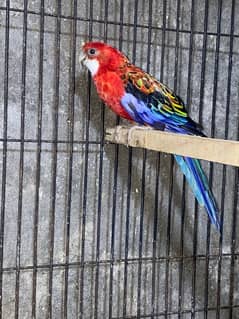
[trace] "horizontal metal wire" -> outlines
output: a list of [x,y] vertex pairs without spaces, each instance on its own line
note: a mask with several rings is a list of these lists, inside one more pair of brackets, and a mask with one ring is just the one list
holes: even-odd
[[[128,264],[133,263],[138,263],[139,258],[132,258],[128,257],[127,259],[121,258],[122,259],[114,258],[114,260],[110,259],[89,260],[89,261],[85,260],[84,262],[74,262],[62,263],[42,264],[38,264],[36,268],[43,269],[48,269],[51,267],[55,268],[59,268],[68,266],[73,268],[76,267],[96,267],[99,265],[103,265],[118,264],[127,262]],[[152,263],[153,260],[156,263],[167,262],[171,263],[175,262],[186,261],[193,261],[194,259],[197,261],[214,260],[218,261],[218,255],[214,254],[210,254],[206,256],[202,254],[198,254],[195,256],[166,256],[154,257],[154,259],[147,257],[140,257],[141,261],[145,263]],[[228,253],[228,254],[223,253],[221,258],[238,260],[236,259],[239,258],[239,253],[234,253],[233,255]],[[19,266],[19,270],[33,270],[34,266],[33,265]],[[9,272],[16,271],[16,267],[3,267],[2,272]]]
[[[55,13],[44,12],[44,16],[46,17],[50,17],[63,19],[68,20],[76,20],[81,22],[96,23],[105,24],[105,20],[99,19],[89,18],[77,17],[66,15],[61,15],[63,14],[58,15]],[[176,30],[175,28],[161,27],[155,26],[153,25],[151,26],[152,30],[156,30],[172,32],[176,32],[190,34],[199,35],[203,35],[204,33],[205,32],[201,31],[181,29]],[[137,23],[136,25],[132,23],[120,22],[107,20],[107,25],[111,25],[128,27],[132,27],[132,29],[135,25],[137,28],[148,29],[148,26],[143,24]],[[24,13],[24,9],[13,8],[9,7],[9,12],[13,12]],[[41,14],[42,13],[32,10],[27,10],[28,14],[36,15],[40,16]],[[209,36],[217,36],[217,32],[212,32],[208,31],[205,33]],[[223,37],[229,37],[232,35],[229,33],[225,33],[223,32],[219,34]],[[238,38],[239,34],[234,33],[233,38]],[[2,6],[0,6],[0,10],[6,10],[6,7]]]
[[[183,310],[179,312],[173,311],[168,311],[167,313],[163,312],[155,313],[153,315],[151,314],[141,314],[140,318],[149,318],[165,317],[165,315],[169,316],[178,315],[189,314],[193,315],[197,313],[198,314],[205,312],[203,308],[199,308],[194,311],[190,310]],[[112,319],[136,319],[139,317],[135,316],[126,316],[128,315],[121,317],[112,317]],[[230,310],[230,307],[224,306],[220,306],[220,310]],[[214,311],[218,308],[212,307],[208,307],[208,311]],[[234,309],[238,309],[239,307],[238,305],[235,305],[231,307]]]
[[[40,142],[40,143],[53,144],[84,144],[88,143],[89,144],[93,144],[100,145],[101,142],[100,141],[88,140],[90,141],[82,140],[77,140],[69,141],[71,140],[51,139],[39,139],[41,140],[35,139],[29,139],[23,138],[25,139],[15,138],[9,138],[3,139],[5,138],[0,138],[0,142],[15,143],[34,143],[36,144]],[[103,144],[111,144],[113,143],[106,142]]]

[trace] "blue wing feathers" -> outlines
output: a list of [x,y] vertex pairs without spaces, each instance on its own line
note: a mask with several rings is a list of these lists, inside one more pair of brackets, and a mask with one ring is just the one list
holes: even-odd
[[[174,104],[175,106],[175,101],[179,103],[177,111],[174,110],[168,97],[159,91],[155,91],[149,94],[146,94],[138,89],[131,83],[129,82],[126,88],[126,92],[121,100],[121,104],[130,115],[134,121],[140,124],[152,126],[153,128],[181,134],[187,134],[205,136],[202,132],[202,128],[189,117],[187,115],[183,102],[179,97],[175,96]],[[219,212],[213,195],[211,191],[206,177],[203,171],[199,160],[175,155],[176,160],[187,180],[200,205],[206,208],[210,220],[219,230],[221,229],[219,217]]]
[[[180,133],[185,134],[192,134],[204,136],[199,125],[192,120],[187,116],[182,116],[171,110],[170,111],[170,102],[166,96],[163,96],[163,94],[157,91],[147,95],[141,92],[130,83],[126,86],[126,92],[122,98],[121,103],[124,108],[128,112],[135,122],[142,124],[150,125],[156,128],[164,126],[169,132],[175,130]],[[166,110],[167,105],[169,106]]]

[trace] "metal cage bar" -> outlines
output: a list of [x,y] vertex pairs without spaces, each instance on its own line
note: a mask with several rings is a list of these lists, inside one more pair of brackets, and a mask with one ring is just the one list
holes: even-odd
[[[122,146],[105,144],[104,131],[111,121],[118,125],[122,120],[105,112],[104,104],[98,104],[89,74],[80,80],[80,84],[85,83],[85,88],[78,95],[78,65],[79,43],[84,40],[103,40],[113,44],[132,57],[133,63],[140,61],[148,72],[160,71],[158,77],[162,82],[169,81],[177,92],[182,93],[189,108],[193,113],[195,82],[194,57],[200,51],[198,77],[198,122],[203,123],[208,106],[205,101],[208,82],[208,56],[213,55],[212,65],[211,135],[216,136],[221,83],[221,54],[226,55],[225,75],[225,116],[223,120],[223,137],[239,139],[238,126],[238,112],[234,125],[230,124],[231,113],[235,111],[235,78],[234,74],[239,53],[238,48],[239,31],[236,21],[237,2],[233,0],[227,6],[230,19],[228,29],[223,29],[223,17],[226,4],[221,0],[213,5],[207,0],[201,3],[202,11],[197,12],[198,0],[159,1],[160,12],[159,21],[155,20],[157,1],[112,1],[56,0],[50,9],[47,0],[41,0],[34,6],[30,0],[24,0],[22,5],[8,0],[0,5],[1,33],[4,44],[2,71],[3,79],[0,114],[1,188],[0,237],[0,319],[8,315],[19,319],[27,306],[27,314],[33,318],[104,318],[119,319],[128,318],[237,318],[239,313],[238,290],[238,224],[237,220],[239,187],[238,170],[223,166],[209,165],[209,177],[211,185],[216,182],[220,201],[221,215],[224,225],[221,237],[216,234],[204,217],[205,229],[201,225],[203,217],[196,201],[188,202],[188,188],[184,178],[179,179],[172,157],[147,151],[125,150]],[[29,63],[32,58],[28,51],[33,34],[37,35],[37,87],[29,86]],[[26,199],[24,187],[29,174],[26,167],[30,151],[34,154],[35,160],[30,167],[33,172],[33,197]],[[33,130],[28,135],[29,87],[36,96]],[[33,209],[29,214],[28,234],[31,249],[25,251],[25,200],[32,202]],[[15,85],[19,87],[18,101],[20,117],[14,120],[11,113],[13,101],[11,93]],[[52,68],[52,96],[46,103],[47,67]],[[47,212],[42,210],[42,189],[47,183],[50,187]],[[20,76],[16,83],[11,73],[14,57],[20,63]],[[60,236],[57,228],[60,211],[58,199],[61,191],[64,201],[61,225],[62,231]],[[13,189],[10,184],[11,176],[16,185],[17,200],[9,209],[9,197]],[[11,152],[16,152],[15,173],[11,175]],[[21,43],[12,44],[14,31],[21,33]],[[7,250],[10,232],[15,248],[13,254]],[[68,75],[67,93],[63,92],[64,72]],[[10,209],[14,210],[16,220],[9,223],[8,214]],[[190,10],[187,20],[188,26],[184,24],[186,3]],[[197,14],[202,14],[201,29],[197,25]],[[25,286],[29,289],[29,299],[23,298]],[[228,186],[233,194],[231,207],[229,202]],[[151,61],[155,50],[160,53],[156,61]],[[20,129],[13,133],[11,120]],[[52,124],[45,126],[46,112]],[[42,244],[45,248],[46,259],[41,257]],[[211,9],[215,10],[216,21],[212,21]],[[58,241],[62,241],[62,251],[58,252]],[[49,168],[49,177],[44,171],[44,164]],[[223,285],[228,285],[228,292],[223,294]],[[24,278],[25,273],[30,279],[30,286]],[[66,124],[62,119],[62,112],[67,117]],[[49,48],[50,41],[54,42],[52,52]],[[59,178],[63,166],[65,175]],[[152,186],[147,184],[151,175]],[[229,272],[225,275],[225,263]],[[47,162],[45,152],[50,155]],[[62,153],[66,164],[62,164]],[[71,43],[68,48],[64,41]],[[75,219],[78,224],[75,232]],[[31,252],[27,259],[26,251]],[[82,164],[77,163],[80,156]],[[79,202],[74,204],[76,197]]]

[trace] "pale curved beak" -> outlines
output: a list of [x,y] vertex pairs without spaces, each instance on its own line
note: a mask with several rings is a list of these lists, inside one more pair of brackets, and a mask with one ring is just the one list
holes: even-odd
[[[87,58],[85,54],[83,54],[79,57],[79,61],[81,65],[83,65],[85,60],[87,59],[85,58]],[[85,44],[85,42],[82,42],[81,47],[81,48],[83,52],[83,48]]]
[[79,61],[81,65],[83,65],[85,60],[86,60],[86,56],[84,55],[83,55],[79,57]]

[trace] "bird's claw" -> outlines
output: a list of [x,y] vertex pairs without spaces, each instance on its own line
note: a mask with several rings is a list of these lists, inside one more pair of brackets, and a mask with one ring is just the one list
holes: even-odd
[[147,126],[136,126],[138,125],[131,127],[128,132],[128,135],[127,146],[129,146],[129,144],[132,139],[132,133],[136,130],[151,130],[154,128]]

